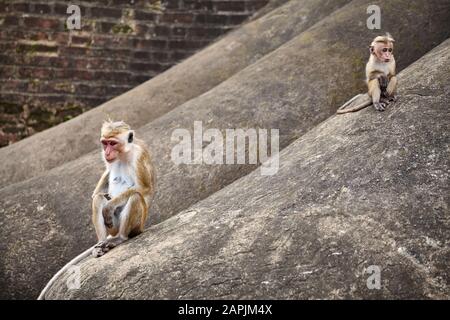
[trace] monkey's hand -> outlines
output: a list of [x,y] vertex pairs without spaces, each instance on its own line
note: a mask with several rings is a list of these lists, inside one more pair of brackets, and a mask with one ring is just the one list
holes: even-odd
[[374,102],[373,104],[375,109],[378,111],[384,111],[386,106],[386,104],[381,102]]
[[397,101],[397,97],[394,93],[394,95],[391,95],[388,99],[389,102],[396,102]]
[[97,195],[105,197],[108,200],[112,199],[111,198],[108,193],[98,192],[100,193],[93,193],[91,197],[93,200]]
[[394,92],[395,90],[396,89],[392,86],[387,85],[389,86],[386,89],[387,95],[391,98],[395,98]]
[[390,79],[390,80],[386,89],[387,95],[390,97],[394,97],[397,85],[397,78],[396,76],[392,76]]
[[102,213],[104,221],[105,226],[108,228],[112,228],[113,226],[113,216],[115,208],[114,205],[113,207],[109,201],[102,209]]

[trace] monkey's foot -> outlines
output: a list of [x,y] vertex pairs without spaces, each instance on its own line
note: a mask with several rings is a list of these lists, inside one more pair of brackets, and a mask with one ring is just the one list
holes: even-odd
[[389,97],[388,101],[391,102],[396,102],[397,100],[397,96],[393,95]]
[[91,254],[95,257],[99,257],[103,255],[109,251],[125,241],[127,239],[122,237],[118,236],[116,237],[110,238],[104,241],[99,242],[94,248]]
[[383,97],[381,98],[380,99],[380,103],[384,104],[386,106],[388,105],[390,101],[389,102],[389,98]]
[[377,102],[373,104],[375,109],[378,111],[384,111],[386,106],[386,104],[384,103]]
[[108,241],[102,241],[97,244],[92,251],[92,255],[95,257],[99,257],[102,256],[115,247],[116,245],[115,243]]

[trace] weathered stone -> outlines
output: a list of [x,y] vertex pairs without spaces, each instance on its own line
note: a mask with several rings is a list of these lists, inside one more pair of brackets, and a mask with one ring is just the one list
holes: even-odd
[[[255,166],[247,165],[175,165],[170,158],[170,152],[175,143],[170,141],[172,131],[177,128],[192,129],[193,121],[203,121],[204,128],[280,128],[280,146],[285,147],[312,127],[332,114],[339,104],[363,87],[362,74],[367,51],[366,45],[376,33],[365,30],[365,14],[369,0],[354,2],[333,14],[280,48],[206,93],[188,102],[138,130],[137,135],[145,139],[150,145],[154,155],[158,176],[158,191],[150,215],[150,223],[159,222],[186,208],[253,170]],[[54,272],[73,256],[93,243],[95,238],[90,221],[90,195],[103,167],[99,156],[96,152],[51,170],[44,175],[5,188],[0,191],[0,206],[4,214],[0,215],[2,230],[0,245],[2,259],[0,284],[3,289],[2,295],[10,297],[34,297]],[[429,1],[415,2],[415,6],[409,8],[409,1],[383,1],[383,24],[398,40],[396,50],[400,67],[407,65],[448,35],[445,28],[450,12]],[[425,25],[431,32],[418,43],[414,42]],[[354,30],[360,22],[366,32]],[[27,201],[23,201],[22,190],[27,190]],[[402,16],[401,24],[398,23],[398,16]]]
[[[63,274],[48,293],[47,298],[66,299],[305,299],[429,299],[450,299],[449,281],[450,227],[448,202],[449,188],[449,145],[450,39],[400,74],[400,100],[382,113],[369,109],[353,114],[332,117],[310,131],[281,152],[279,174],[269,177],[260,175],[259,169],[174,217],[152,227],[140,236],[115,249],[100,259],[90,258],[81,263],[81,289],[69,291],[66,286],[67,274]],[[369,277],[380,270],[380,289]]]
[[[237,26],[267,4],[269,0],[207,1],[207,6],[201,6],[205,1],[187,1],[185,5],[182,0],[167,1],[155,0],[148,1],[118,0],[111,1],[101,0],[92,0],[78,4],[82,18],[80,30],[69,31],[71,24],[67,14],[68,4],[66,0],[54,0],[47,4],[20,3],[0,0],[0,102],[10,102],[19,103],[23,106],[22,100],[27,100],[26,104],[31,108],[51,108],[57,112],[54,121],[42,123],[36,129],[45,129],[67,120],[57,114],[68,100],[83,104],[85,109],[89,110],[141,84],[195,53]],[[69,94],[59,90],[56,86],[59,78],[81,83],[91,88],[88,94],[75,90]],[[11,134],[1,139],[0,148],[34,133],[29,127],[20,134]],[[25,82],[37,78],[48,84],[30,91],[22,88]],[[162,63],[152,56],[153,51],[165,55],[167,59]],[[25,119],[19,114],[14,114],[15,123],[23,123]],[[172,48],[170,44],[182,39],[183,46]],[[202,34],[193,34],[185,31],[201,28]],[[41,98],[49,95],[56,103],[49,103]],[[135,69],[136,63],[145,64],[145,68]],[[142,58],[141,51],[151,55]],[[198,21],[197,17],[202,17],[202,21]],[[0,131],[4,130],[0,122]]]
[[0,185],[8,184],[30,178],[50,169],[74,159],[96,148],[99,124],[109,116],[126,121],[135,128],[144,125],[183,103],[207,91],[308,28],[321,19],[350,0],[329,1],[325,0],[295,0],[229,34],[219,41],[171,69],[128,92],[100,106],[64,123],[0,150]]

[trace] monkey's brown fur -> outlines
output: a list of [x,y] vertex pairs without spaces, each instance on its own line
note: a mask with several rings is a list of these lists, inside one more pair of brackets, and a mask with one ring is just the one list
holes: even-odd
[[[127,145],[122,136],[128,137],[127,135],[130,130],[129,126],[122,122],[107,122],[103,125],[101,134],[103,139],[108,141],[116,139],[123,144],[114,148],[119,151],[116,161],[120,162],[119,166],[125,167],[127,173],[127,177],[133,180],[133,187],[124,190],[115,196],[111,196],[109,192],[111,188],[110,183],[110,178],[111,171],[116,170],[117,166],[110,164],[106,161],[106,170],[101,177],[93,193],[92,212],[92,220],[96,230],[97,236],[99,242],[92,252],[94,256],[101,256],[112,248],[143,231],[148,215],[148,211],[151,199],[155,191],[155,176],[150,154],[144,142],[133,137],[130,149],[124,158],[122,155]],[[111,197],[109,201],[105,196]],[[106,238],[108,234],[111,238]]]
[[[395,93],[397,85],[396,70],[395,72],[396,66],[394,56],[392,55],[394,39],[393,39],[388,32],[385,36],[379,36],[374,39],[370,46],[370,57],[366,67],[366,80],[368,88],[368,96],[366,100],[358,105],[351,108],[346,107],[363,94],[360,94],[354,97],[343,105],[337,110],[337,114],[341,114],[358,111],[372,104],[373,104],[376,110],[383,112],[387,104],[391,101],[395,101]],[[385,58],[389,61],[384,60]]]
[[[49,289],[58,278],[71,267],[92,254],[96,257],[101,256],[119,244],[143,231],[148,215],[148,210],[155,191],[156,179],[149,151],[143,141],[134,138],[134,133],[126,123],[108,121],[102,126],[101,135],[101,140],[104,147],[103,155],[107,169],[102,175],[92,195],[92,220],[95,227],[99,242],[94,246],[86,250],[73,259],[57,272],[47,284],[40,294],[37,300],[42,300]],[[125,186],[115,190],[110,184],[110,174],[133,180],[131,186]]]

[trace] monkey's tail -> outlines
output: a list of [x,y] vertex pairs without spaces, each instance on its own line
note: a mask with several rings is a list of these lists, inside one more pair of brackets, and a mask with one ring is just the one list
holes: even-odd
[[37,300],[43,300],[45,299],[45,295],[49,289],[60,276],[62,274],[66,271],[72,266],[78,263],[82,260],[86,258],[91,255],[93,249],[94,249],[95,245],[94,245],[80,254],[74,258],[56,273],[50,280],[41,292]]
[[347,106],[360,97],[364,95],[365,94],[358,94],[345,103],[340,107],[338,109],[336,112],[338,114],[343,114],[351,112],[355,112],[360,110],[368,106],[372,103],[370,100],[363,102],[360,104],[354,107],[346,109]]

